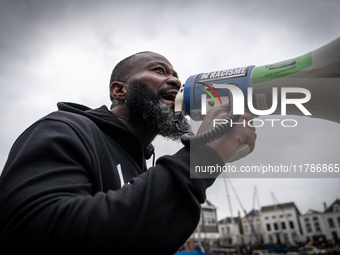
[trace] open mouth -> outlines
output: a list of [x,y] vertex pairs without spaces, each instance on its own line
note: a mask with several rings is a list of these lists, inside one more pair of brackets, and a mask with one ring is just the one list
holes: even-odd
[[162,98],[165,103],[166,104],[174,106],[175,104],[175,99],[178,92],[177,90],[171,89],[172,90],[167,90],[162,94]]

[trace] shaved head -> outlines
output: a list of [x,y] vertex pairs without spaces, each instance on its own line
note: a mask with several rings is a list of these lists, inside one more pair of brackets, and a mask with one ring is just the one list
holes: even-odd
[[[130,78],[136,68],[143,60],[149,58],[147,57],[151,55],[153,56],[157,56],[165,60],[170,63],[166,58],[161,55],[160,54],[149,51],[143,51],[145,52],[140,52],[132,55],[120,61],[115,67],[112,72],[110,79],[110,86],[113,82],[117,81],[126,83]],[[111,94],[110,98],[113,103],[113,98]]]

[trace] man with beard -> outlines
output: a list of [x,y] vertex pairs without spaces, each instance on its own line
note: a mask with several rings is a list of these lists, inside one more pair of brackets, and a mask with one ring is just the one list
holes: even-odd
[[[159,158],[156,165],[147,170],[145,160],[151,156],[153,148],[151,143],[158,134],[176,140],[182,135],[175,127],[173,110],[175,97],[181,84],[170,62],[161,55],[150,52],[143,52],[132,56],[120,62],[112,72],[110,84],[111,111],[104,106],[94,109],[71,103],[58,103],[59,110],[39,120],[30,127],[17,139],[11,150],[0,180],[0,246],[3,254],[16,254],[31,252],[42,254],[138,254],[172,254],[186,241],[197,225],[200,215],[200,204],[205,201],[205,190],[214,183],[214,179],[190,179],[190,163],[202,165],[224,165],[234,153],[240,143],[247,142],[253,151],[256,136],[254,128],[238,125],[228,134],[204,146],[189,149],[185,146],[174,155]],[[228,112],[227,106],[221,106],[208,113],[198,132],[203,132],[212,128],[212,119],[226,117]],[[189,125],[185,121],[179,125],[182,130],[188,129]],[[247,113],[241,117],[247,120],[253,118]]]

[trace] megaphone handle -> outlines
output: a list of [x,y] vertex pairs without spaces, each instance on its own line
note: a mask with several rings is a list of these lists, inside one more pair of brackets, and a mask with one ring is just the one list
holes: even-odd
[[228,162],[230,163],[235,161],[246,156],[250,151],[250,148],[248,144],[244,143],[240,144],[238,148],[232,157]]
[[[197,135],[193,135],[195,134],[189,132],[184,134],[181,138],[182,143],[186,146],[189,147],[193,146],[194,147],[198,147],[206,144],[214,140],[219,138],[223,135],[230,131],[232,127],[228,123],[235,122],[238,120],[239,116],[234,115],[229,113],[227,117],[225,118],[228,120],[226,123],[220,124],[216,126],[210,130],[204,132]],[[244,143],[241,143],[238,148],[234,154],[229,161],[230,162],[236,161],[237,160],[245,156],[250,152],[250,148],[248,144]]]

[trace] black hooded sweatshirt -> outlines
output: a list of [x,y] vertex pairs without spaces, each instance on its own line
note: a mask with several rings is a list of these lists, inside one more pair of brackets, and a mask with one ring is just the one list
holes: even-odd
[[[71,103],[58,103],[59,110],[50,114],[33,124],[17,139],[12,148],[0,179],[0,254],[67,254],[173,254],[187,239],[197,226],[200,215],[200,203],[205,202],[205,190],[213,183],[214,179],[195,179],[189,177],[190,159],[189,149],[184,147],[174,155],[161,157],[157,161],[156,166],[146,169],[145,157],[148,152],[144,150],[137,137],[104,106],[93,110],[84,106]],[[191,160],[200,165],[210,165],[223,164],[222,160],[214,150],[204,146],[191,153]]]

